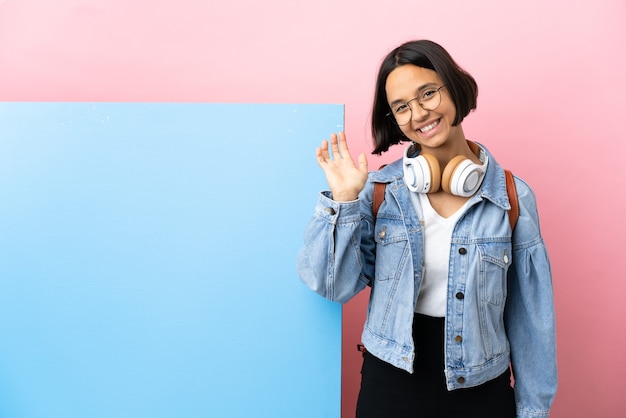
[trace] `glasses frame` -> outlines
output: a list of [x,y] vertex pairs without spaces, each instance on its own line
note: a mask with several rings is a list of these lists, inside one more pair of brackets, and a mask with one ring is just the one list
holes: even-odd
[[446,83],[437,88],[433,90],[439,94],[439,102],[436,106],[432,108],[428,108],[424,106],[424,104],[420,101],[420,97],[415,97],[406,102],[405,104],[408,108],[410,112],[410,116],[407,122],[402,124],[398,123],[396,116],[393,111],[393,108],[388,114],[387,112],[386,116],[392,118],[396,125],[400,126],[404,126],[410,123],[412,119],[412,111],[413,109],[410,104],[411,102],[415,101],[419,104],[421,108],[427,111],[434,111],[440,106],[441,102],[441,94],[440,90],[446,86]]

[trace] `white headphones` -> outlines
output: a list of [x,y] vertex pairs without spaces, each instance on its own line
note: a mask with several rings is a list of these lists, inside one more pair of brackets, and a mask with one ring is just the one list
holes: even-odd
[[405,149],[403,161],[404,179],[407,186],[412,192],[423,193],[430,193],[438,191],[440,187],[445,191],[458,196],[467,197],[472,196],[479,188],[484,178],[488,162],[488,158],[484,150],[474,143],[468,140],[468,145],[477,155],[482,164],[476,164],[464,156],[456,156],[448,162],[442,173],[437,160],[434,156],[420,153],[417,157],[408,157],[412,145]]

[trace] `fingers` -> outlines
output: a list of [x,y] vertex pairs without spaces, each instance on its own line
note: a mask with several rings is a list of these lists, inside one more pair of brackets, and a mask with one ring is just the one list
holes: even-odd
[[347,143],[345,132],[339,132],[339,135],[333,134],[331,136],[332,151],[335,158],[343,158],[350,155]]
[[349,153],[345,132],[340,132],[339,135],[339,150],[341,154],[344,154],[349,155]]
[[[338,139],[337,135],[332,133],[330,137],[331,143],[332,154],[335,159],[342,158],[342,156],[339,150]],[[344,136],[344,140],[345,142],[345,138]]]
[[330,157],[330,156],[328,148],[328,142],[329,141],[326,140],[322,141],[321,147],[317,148],[316,153],[318,160],[327,161]]
[[[338,134],[334,133],[330,135],[330,141],[326,140],[322,140],[321,146],[316,149],[316,157],[319,164],[327,163],[332,160],[337,160],[345,158],[343,157],[349,158],[350,155],[347,143],[345,132],[341,132]],[[361,165],[360,160],[358,165]]]
[[[330,135],[330,150],[332,153],[332,157],[336,159],[343,158],[344,156],[349,155],[346,137],[344,132],[340,132],[338,135],[334,133]],[[330,152],[328,150],[328,141],[322,141],[322,150],[326,149],[327,158],[331,156]]]

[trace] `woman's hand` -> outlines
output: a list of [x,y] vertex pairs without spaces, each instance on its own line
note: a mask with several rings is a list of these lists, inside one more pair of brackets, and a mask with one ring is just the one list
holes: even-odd
[[338,136],[333,133],[330,138],[330,148],[327,140],[322,141],[321,147],[316,149],[316,155],[318,163],[326,175],[326,179],[332,193],[333,200],[340,202],[352,201],[357,199],[359,194],[364,187],[367,179],[368,171],[367,159],[364,153],[359,154],[358,159],[358,167],[354,162],[349,152],[345,135],[346,133],[340,132]]

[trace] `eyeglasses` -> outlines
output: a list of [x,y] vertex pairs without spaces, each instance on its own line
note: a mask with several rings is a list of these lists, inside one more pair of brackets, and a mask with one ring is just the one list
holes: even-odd
[[445,87],[445,84],[437,88],[428,88],[422,92],[421,92],[419,96],[412,99],[407,102],[400,102],[394,104],[387,116],[391,117],[393,116],[395,123],[400,126],[406,125],[411,121],[412,115],[412,109],[410,105],[412,101],[417,101],[420,106],[425,110],[432,111],[437,109],[441,102],[441,95],[440,90]]

